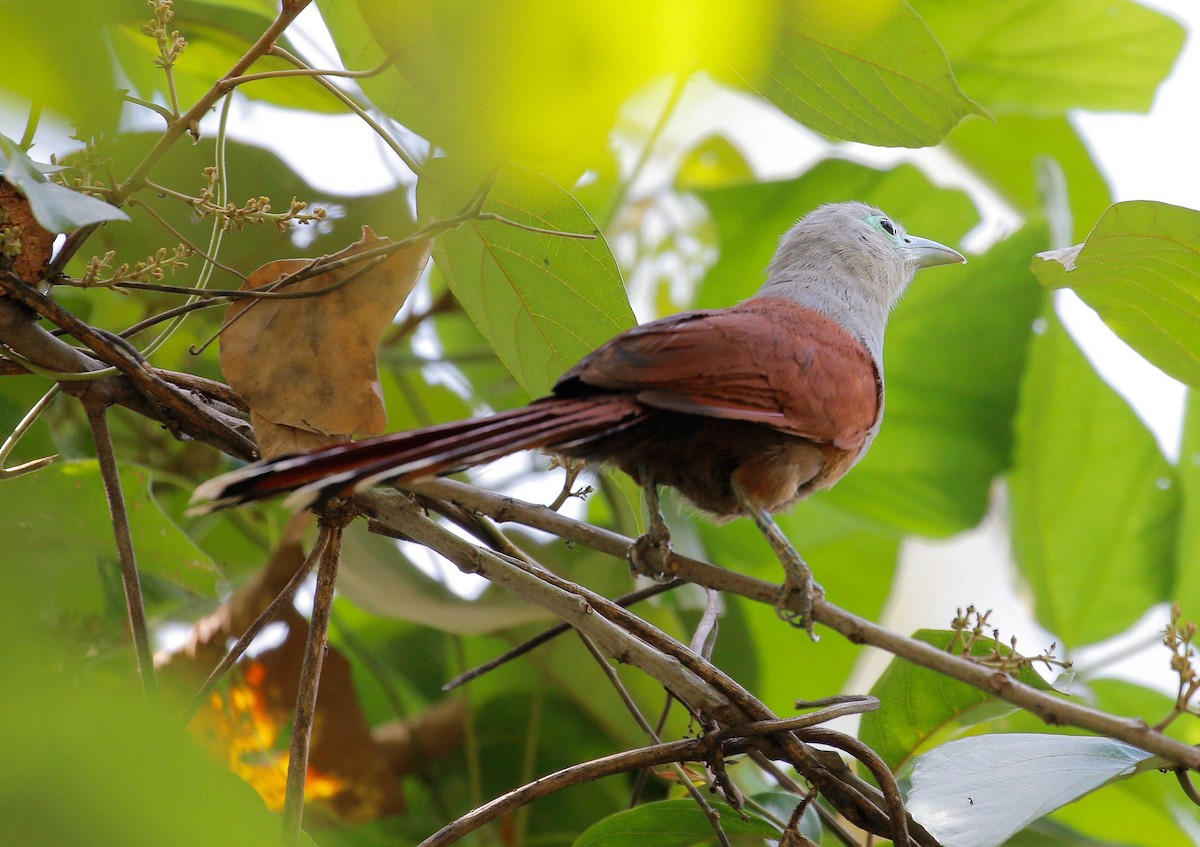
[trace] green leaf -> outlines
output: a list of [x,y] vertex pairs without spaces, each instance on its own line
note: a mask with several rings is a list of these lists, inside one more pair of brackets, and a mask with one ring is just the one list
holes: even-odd
[[[127,20],[146,11],[145,4],[131,4],[110,0],[61,0],[51,10],[39,3],[7,2],[3,4],[5,71],[0,83],[0,91],[56,113],[87,135],[115,130],[121,109],[112,54],[104,34],[105,27],[116,21]],[[12,96],[4,96],[6,111],[13,102]]]
[[920,272],[890,322],[885,347],[886,406],[880,436],[860,465],[834,488],[822,495],[830,502],[906,530],[929,535],[946,535],[976,525],[987,511],[993,478],[1011,465],[1019,387],[1031,327],[1041,296],[1024,268],[1027,256],[1045,243],[1044,229],[1031,225],[964,267]]
[[995,847],[1038,818],[1110,782],[1130,776],[1151,754],[1113,739],[1086,736],[1013,733],[972,737],[949,742],[921,756],[914,765],[906,807],[944,847]]
[[937,0],[912,0],[912,4],[945,48],[963,89],[992,111],[1033,111],[1061,113],[1071,109],[1147,111],[1158,85],[1169,72],[1184,43],[1185,29],[1172,18],[1129,0],[1109,0],[1101,9],[1091,0],[1012,0],[1002,3],[979,4]]
[[1116,842],[1097,840],[1077,832],[1050,819],[1044,819],[1035,822],[1004,842],[1003,847],[1124,847]]
[[[894,657],[870,691],[880,700],[882,708],[863,714],[858,737],[878,753],[894,772],[898,772],[920,751],[968,727],[1015,712],[1015,707],[974,687],[932,670]],[[944,650],[962,653],[963,636],[955,631],[922,629],[913,634],[912,638]],[[978,637],[971,643],[971,656],[1012,655],[1011,647],[987,637]],[[1015,676],[1018,680],[1043,690],[1050,688],[1036,672],[1022,667]]]
[[1093,223],[1113,201],[1105,178],[1093,160],[1090,151],[1070,121],[1064,116],[1034,116],[1022,114],[1006,114],[994,122],[975,120],[963,122],[946,140],[947,147],[1006,200],[1028,216],[1038,216],[1047,201],[1046,186],[1042,183],[1047,159],[1062,172],[1074,230],[1067,237],[1077,241],[1085,238]]
[[[573,847],[645,847],[652,844],[656,847],[688,847],[695,844],[715,842],[717,838],[710,822],[703,811],[690,799],[678,799],[646,804],[614,814],[596,823],[581,834],[574,842]],[[757,817],[744,820],[729,806],[719,803],[711,803],[720,814],[721,826],[729,837],[750,836],[760,838],[778,838],[780,832],[773,825]]]
[[1195,390],[1188,390],[1178,473],[1182,500],[1177,544],[1178,568],[1175,585],[1172,593],[1175,600],[1180,603],[1184,619],[1200,620],[1200,398]]
[[[483,209],[523,225],[564,232],[597,236],[588,240],[526,230],[497,221],[470,221],[438,238],[433,256],[456,297],[521,386],[534,397],[546,393],[560,375],[597,346],[635,323],[616,263],[594,224],[575,200],[548,178],[509,166],[500,172]],[[432,161],[417,186],[421,215],[443,220],[458,213],[471,195],[453,189],[454,164],[445,159]]]
[[1174,572],[1173,547],[1178,501],[1173,469],[1167,464],[1150,432],[1124,401],[1097,374],[1051,312],[1032,344],[1017,426],[1016,464],[1010,476],[1014,549],[1020,570],[1033,590],[1038,621],[1071,647],[1092,643],[1124,630],[1153,604],[1167,599]]
[[[0,537],[6,539],[5,555],[15,562],[38,563],[36,578],[37,590],[46,598],[55,598],[52,607],[68,621],[104,613],[112,598],[109,583],[116,553],[107,504],[97,461],[59,462],[35,473],[0,482]],[[213,563],[161,511],[150,488],[150,474],[144,467],[121,466],[120,473],[139,571],[206,597],[215,597],[217,573]]]
[[1042,284],[1051,288],[1071,287],[1123,339],[1165,372],[1193,386],[1200,386],[1200,211],[1149,201],[1133,201],[1114,204],[1102,216],[1082,246],[1038,255],[1032,266]]
[[779,29],[778,41],[763,81],[755,86],[760,93],[787,114],[815,130],[834,138],[883,146],[918,147],[936,144],[965,116],[984,112],[960,90],[944,51],[919,16],[905,3],[888,0],[852,4],[821,2],[787,3]]
[[129,220],[129,216],[118,208],[96,198],[69,189],[49,181],[34,162],[8,138],[0,135],[0,172],[5,180],[17,188],[26,197],[37,221],[47,230],[54,233],[66,233],[81,227],[110,220]]
[[[5,704],[5,766],[0,773],[0,811],[3,815],[6,847],[38,847],[42,845],[88,844],[94,847],[141,847],[151,845],[248,847],[279,842],[279,817],[269,812],[253,789],[215,762],[185,732],[175,709],[155,708],[142,693],[77,678],[79,674],[42,666],[23,668],[14,675],[11,660],[0,671],[0,696]],[[312,840],[304,837],[300,843],[312,847]]]

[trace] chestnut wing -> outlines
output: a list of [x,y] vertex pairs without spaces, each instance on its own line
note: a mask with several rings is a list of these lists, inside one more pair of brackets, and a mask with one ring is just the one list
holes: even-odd
[[878,371],[867,349],[835,320],[782,298],[755,298],[730,309],[688,312],[645,324],[614,338],[575,366],[556,384],[555,393],[568,396],[586,393],[586,387],[633,392],[641,402],[652,407],[685,413],[761,423],[789,433],[850,451],[860,446],[876,425],[881,407],[881,384]]

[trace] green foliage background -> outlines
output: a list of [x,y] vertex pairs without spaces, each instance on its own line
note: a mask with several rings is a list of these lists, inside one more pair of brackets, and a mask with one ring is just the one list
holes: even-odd
[[[292,195],[340,209],[302,244],[269,226],[228,235],[220,259],[246,273],[267,260],[333,252],[355,240],[363,223],[394,237],[457,212],[498,168],[485,208],[532,227],[601,235],[582,242],[478,220],[437,238],[425,297],[455,304],[381,349],[389,420],[400,429],[536,398],[575,360],[634,321],[626,284],[635,279],[662,308],[727,306],[756,290],[780,232],[817,204],[854,198],[877,204],[918,233],[955,245],[980,221],[972,200],[909,164],[883,170],[852,162],[839,142],[942,149],[1012,208],[1021,225],[960,268],[921,277],[896,312],[887,338],[888,414],[876,447],[849,479],[782,519],[834,602],[877,619],[890,593],[904,537],[944,538],[973,527],[1000,502],[1031,611],[1067,655],[1120,634],[1159,603],[1179,602],[1189,617],[1200,617],[1196,405],[1189,403],[1182,461],[1168,462],[1141,420],[1099,376],[1055,317],[1052,289],[1072,287],[1139,353],[1194,388],[1200,369],[1200,212],[1145,200],[1111,206],[1111,190],[1068,116],[1069,109],[1146,110],[1184,43],[1179,24],[1130,0],[1070,0],[697,3],[685,14],[672,3],[466,3],[321,0],[318,4],[347,69],[386,68],[346,88],[389,121],[422,165],[402,188],[370,197],[316,191],[282,159],[250,144],[222,139],[232,199],[269,194],[281,208]],[[0,537],[5,541],[0,692],[7,763],[0,804],[10,843],[262,843],[273,823],[251,794],[190,749],[170,722],[136,696],[111,532],[81,412],[60,400],[6,460],[7,466],[55,452],[64,458],[38,473],[0,481]],[[644,741],[577,642],[562,639],[471,685],[474,745],[409,785],[406,817],[312,834],[320,845],[412,844],[473,804],[554,769]],[[118,87],[145,101],[172,102],[138,1],[56,3],[53,27],[33,4],[9,4],[1,98],[17,137],[32,102],[95,146],[66,162],[110,185],[129,173],[158,139],[158,131],[126,129]],[[261,566],[279,539],[286,515],[275,505],[232,517],[185,518],[182,508],[193,484],[232,465],[227,458],[120,412],[113,423],[152,620],[190,623]],[[408,611],[366,612],[350,594],[339,598],[334,640],[351,655],[368,719],[376,723],[438,703],[443,681],[542,628],[493,588],[469,603],[415,576],[398,549],[365,545],[354,553],[381,603]],[[862,649],[831,636],[814,646],[781,625],[769,608],[727,597],[714,661],[777,711],[844,690]],[[623,104],[657,84],[659,110],[672,110],[689,79],[699,99],[720,87],[764,104],[827,140],[824,157],[793,179],[764,183],[738,146],[720,133],[670,145]],[[1084,797],[1008,843],[1147,845],[1193,843],[1199,817],[1163,777],[1149,773]],[[616,778],[574,789],[533,807],[515,831],[528,844],[692,844],[711,836],[680,803],[623,813],[630,785]],[[899,764],[962,732],[1046,731],[1028,716],[978,711],[982,694],[948,681],[935,690],[897,662],[878,683],[884,709],[863,728]],[[175,96],[185,111],[255,42],[277,13],[267,0],[179,0],[173,24],[190,43],[173,68]],[[672,518],[679,543],[719,565],[775,580],[778,567],[749,525],[712,526],[683,513]],[[174,295],[57,288],[54,296],[90,324],[117,331],[177,303]],[[96,232],[67,273],[108,250],[133,263],[175,242],[143,205]],[[1097,707],[1155,723],[1171,708],[1161,694],[1111,679],[1096,665],[1071,689]],[[187,355],[220,325],[210,309],[193,315],[153,357],[154,365],[220,379],[215,352]],[[311,79],[276,77],[243,84],[235,96],[317,114],[344,109]],[[206,137],[177,142],[151,175],[155,184],[193,195],[217,152]],[[627,588],[623,564],[547,542],[539,551],[573,577],[612,594]],[[50,384],[38,376],[0,377],[0,430],[10,431]],[[588,503],[590,519],[633,533],[637,523],[618,481],[606,481]],[[645,610],[649,620],[686,640],[699,611],[686,591]],[[146,189],[137,197],[198,244],[211,227],[183,205]],[[1060,248],[1051,231],[1083,244],[1067,265],[1035,254]],[[627,672],[632,692],[653,713],[662,692]],[[1196,743],[1200,729],[1186,717],[1168,731]],[[193,285],[199,262],[168,281]],[[292,67],[268,57],[253,73]],[[650,225],[684,208],[663,234]],[[688,731],[678,715],[663,737]],[[29,151],[44,162],[48,141]]]

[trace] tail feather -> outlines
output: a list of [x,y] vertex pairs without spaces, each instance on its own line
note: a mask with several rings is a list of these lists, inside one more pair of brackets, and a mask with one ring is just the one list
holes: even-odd
[[192,499],[197,513],[294,492],[287,502],[293,506],[307,506],[330,497],[342,496],[383,481],[427,478],[484,463],[521,450],[548,447],[592,438],[637,422],[647,411],[629,395],[541,401],[520,409],[352,443],[340,444],[310,453],[255,463],[199,485]]

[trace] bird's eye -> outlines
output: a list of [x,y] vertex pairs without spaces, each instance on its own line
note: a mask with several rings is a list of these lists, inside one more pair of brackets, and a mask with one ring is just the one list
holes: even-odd
[[879,223],[881,228],[888,234],[894,236],[897,234],[894,226],[890,220],[886,218],[881,218]]

